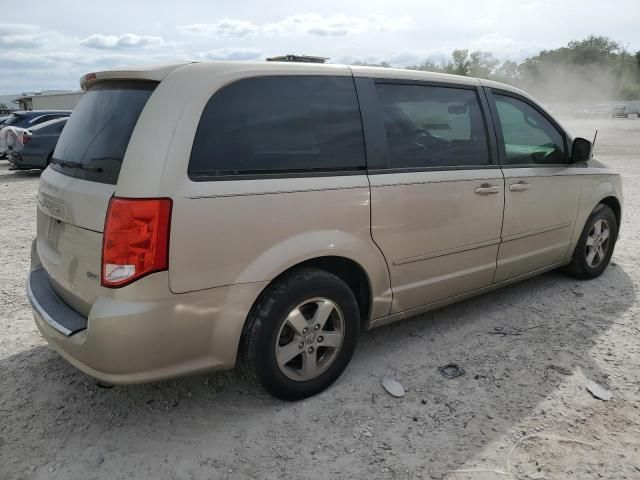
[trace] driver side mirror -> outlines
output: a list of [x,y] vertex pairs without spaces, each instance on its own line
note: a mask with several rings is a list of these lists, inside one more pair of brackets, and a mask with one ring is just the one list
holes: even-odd
[[588,161],[591,157],[592,148],[592,144],[590,141],[580,137],[578,137],[573,140],[573,143],[571,153],[570,163],[579,163]]

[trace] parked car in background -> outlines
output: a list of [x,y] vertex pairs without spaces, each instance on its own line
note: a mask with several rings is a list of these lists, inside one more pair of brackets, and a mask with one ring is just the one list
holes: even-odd
[[589,110],[589,116],[598,118],[599,117],[608,117],[610,114],[611,110],[608,104],[598,104]]
[[10,169],[25,169],[38,168],[43,169],[47,167],[50,162],[54,150],[61,133],[69,117],[64,117],[47,121],[29,129],[15,129],[13,134],[9,134],[8,140],[7,153]]
[[574,118],[589,118],[590,114],[589,110],[585,108],[581,108],[583,109],[576,109],[572,111],[572,114]]
[[611,111],[611,117],[614,118],[628,118],[629,116],[629,110],[628,106],[624,104],[619,104],[621,105],[616,105]]
[[68,117],[72,114],[70,110],[35,110],[33,111],[18,111],[11,113],[0,127],[0,159],[6,158],[7,142],[7,138],[8,134],[6,128],[8,127],[23,128],[27,129],[36,125],[58,118],[64,117]]
[[528,94],[511,86],[482,79],[434,73],[358,66],[264,62],[222,62],[155,65],[148,68],[91,73],[80,80],[85,93],[60,136],[50,165],[41,176],[37,202],[37,237],[33,242],[27,290],[37,326],[49,343],[74,366],[105,383],[131,384],[231,368],[239,361],[274,395],[291,400],[315,394],[335,381],[348,364],[362,332],[561,267],[579,279],[595,278],[605,270],[613,252],[622,213],[621,178],[614,170],[591,158],[592,142],[572,136]]
[[6,116],[0,116],[0,128],[2,127],[4,123],[9,117],[9,115],[4,115]]

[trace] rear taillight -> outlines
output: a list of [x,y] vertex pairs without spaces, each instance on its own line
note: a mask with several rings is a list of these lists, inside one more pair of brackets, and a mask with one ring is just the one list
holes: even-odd
[[23,144],[21,145],[26,145],[29,141],[31,139],[31,135],[28,131],[24,131],[21,135],[20,142]]
[[103,236],[102,262],[101,285],[112,288],[124,286],[148,274],[168,269],[169,234],[172,204],[171,199],[135,199],[112,197],[109,203]]

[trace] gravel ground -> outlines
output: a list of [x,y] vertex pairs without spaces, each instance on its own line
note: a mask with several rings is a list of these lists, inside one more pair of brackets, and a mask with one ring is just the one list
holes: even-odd
[[[121,478],[196,479],[286,478],[479,479],[510,478],[495,471],[526,479],[640,479],[640,301],[636,298],[640,276],[640,119],[566,121],[571,132],[592,138],[594,129],[599,128],[596,156],[624,173],[626,207],[621,235],[611,266],[595,281],[577,281],[554,272],[409,320],[365,334],[349,368],[332,388],[308,400],[287,404],[271,398],[233,372],[139,386],[102,389],[51,351],[36,330],[23,290],[31,240],[35,233],[35,204],[38,174],[8,172],[6,162],[0,162],[0,209],[2,213],[0,286],[0,479],[117,479]],[[381,379],[389,375],[402,383],[408,392],[403,399],[392,398],[381,388]],[[608,403],[593,398],[584,387],[590,379],[611,390],[613,397]],[[447,381],[436,368],[452,361],[464,367],[466,375]]]

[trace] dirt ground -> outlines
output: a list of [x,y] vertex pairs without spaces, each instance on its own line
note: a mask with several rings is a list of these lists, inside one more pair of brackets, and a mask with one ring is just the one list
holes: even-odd
[[[622,231],[611,265],[599,279],[579,282],[555,272],[409,320],[366,333],[347,371],[333,387],[313,398],[295,403],[283,403],[268,396],[233,372],[131,387],[99,388],[93,380],[71,367],[47,346],[34,325],[24,291],[31,239],[35,234],[35,204],[38,174],[8,172],[6,162],[0,162],[0,451],[0,479],[277,479],[473,479],[518,478],[527,479],[640,479],[640,261],[640,118],[568,121],[564,122],[574,134],[592,138],[595,127],[599,129],[595,155],[623,173],[626,201]],[[391,398],[380,386],[385,375],[402,382],[407,392],[405,398]],[[466,375],[447,381],[436,368],[452,361],[464,367]],[[611,401],[596,400],[584,387],[589,379],[612,391]]]

